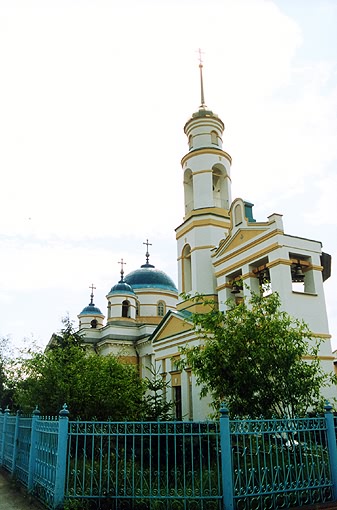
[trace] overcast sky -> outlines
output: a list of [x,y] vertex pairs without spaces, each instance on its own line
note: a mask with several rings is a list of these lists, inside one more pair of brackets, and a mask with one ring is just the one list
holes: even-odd
[[[0,336],[10,336],[15,344],[32,337],[45,346],[53,332],[61,328],[61,318],[68,313],[77,323],[77,314],[90,302],[90,284],[96,284],[95,303],[106,314],[106,294],[119,278],[119,259],[126,260],[126,274],[145,262],[145,239],[150,239],[151,262],[177,280],[175,229],[182,221],[184,211],[181,160],[188,149],[182,126],[200,104],[197,48],[204,50],[204,80],[206,104],[225,122],[224,148],[232,157],[232,195],[254,202],[254,218],[264,222],[274,212],[283,214],[286,233],[322,241],[324,250],[337,259],[337,30],[337,0],[193,0],[131,1],[79,0],[0,0],[0,156],[1,186],[0,215]],[[337,348],[337,271],[333,268],[333,275],[324,285],[334,349]]]

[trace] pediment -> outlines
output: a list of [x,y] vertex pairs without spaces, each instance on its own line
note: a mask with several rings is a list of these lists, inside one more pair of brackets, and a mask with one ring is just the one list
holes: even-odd
[[239,229],[232,237],[230,236],[226,239],[224,241],[219,248],[218,252],[216,254],[216,258],[230,251],[234,250],[250,241],[255,238],[266,232],[267,228],[247,228],[245,229]]
[[172,313],[165,320],[165,317],[162,322],[158,327],[153,334],[152,339],[153,342],[157,342],[188,331],[193,329],[193,325],[189,322],[183,316],[178,313]]

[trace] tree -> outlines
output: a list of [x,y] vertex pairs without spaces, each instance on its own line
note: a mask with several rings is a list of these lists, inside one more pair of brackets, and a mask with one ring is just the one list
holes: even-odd
[[16,382],[16,388],[14,397],[16,405],[24,411],[30,412],[37,405],[43,415],[55,415],[65,402],[68,406],[72,417],[84,420],[135,420],[141,417],[145,386],[140,378],[136,367],[123,362],[116,356],[100,356],[95,353],[89,353],[81,340],[80,335],[74,331],[70,321],[66,319],[64,327],[60,334],[54,335],[52,344],[45,352],[31,351],[26,356],[22,356],[15,364]]
[[163,379],[159,372],[159,368],[156,372],[155,367],[152,366],[148,368],[151,377],[146,377],[146,386],[148,391],[143,402],[143,419],[146,421],[155,421],[159,420],[163,421],[167,421],[172,419],[173,402],[166,399],[166,394],[169,383]]
[[[318,408],[322,403],[321,388],[335,382],[335,377],[323,371],[318,356],[320,342],[312,340],[312,335],[308,327],[304,322],[294,318],[280,309],[281,305],[279,295],[275,292],[266,297],[253,293],[248,301],[244,300],[238,306],[229,299],[227,312],[219,311],[214,302],[206,301],[199,295],[194,296],[194,300],[212,308],[204,313],[196,313],[191,316],[197,337],[200,341],[200,345],[181,347],[182,358],[181,365],[191,367],[201,388],[201,395],[211,394],[215,408],[219,408],[220,401],[225,401],[232,415],[257,417],[286,416],[304,415],[310,408]],[[310,360],[305,362],[304,357]]]
[[13,389],[11,386],[11,381],[8,375],[8,369],[11,352],[10,345],[10,339],[7,337],[2,337],[0,340],[0,408],[5,409],[7,406],[12,404],[12,399]]

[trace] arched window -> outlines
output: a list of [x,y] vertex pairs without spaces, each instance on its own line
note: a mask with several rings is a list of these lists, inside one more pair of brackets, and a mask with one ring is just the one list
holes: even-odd
[[91,324],[91,327],[95,329],[96,327],[97,329],[98,321],[95,319],[93,319],[90,324]]
[[186,213],[190,212],[193,208],[194,204],[193,203],[193,175],[191,170],[187,168],[184,174],[184,184],[185,206],[185,211]]
[[218,145],[218,136],[216,132],[217,131],[212,131],[211,134],[211,143],[214,144]]
[[125,300],[122,303],[122,317],[129,317],[129,309],[130,305],[129,301]]
[[191,250],[190,245],[185,245],[185,246],[182,252],[182,274],[183,288],[183,292],[188,292],[192,290],[192,279],[191,258]]
[[193,147],[193,138],[191,134],[188,139],[189,150],[190,149],[194,148]]
[[242,209],[240,204],[238,204],[235,206],[234,213],[234,218],[235,226],[236,226],[243,222],[242,217]]
[[136,302],[136,317],[140,316],[139,315],[139,311],[140,307],[139,302]]
[[157,314],[159,317],[163,317],[165,314],[165,302],[163,301],[159,301],[157,305]]

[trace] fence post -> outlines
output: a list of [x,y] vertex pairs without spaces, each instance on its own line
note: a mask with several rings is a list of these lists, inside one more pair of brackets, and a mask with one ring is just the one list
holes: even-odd
[[8,406],[7,406],[4,413],[3,418],[2,437],[1,447],[0,452],[0,465],[3,465],[4,463],[5,446],[6,440],[6,436],[7,420],[10,413]]
[[2,453],[3,435],[3,429],[4,417],[3,412],[1,407],[0,410],[0,466],[2,466]]
[[337,452],[336,437],[334,423],[334,417],[332,412],[332,406],[327,400],[325,406],[325,418],[327,430],[327,438],[329,458],[330,464],[332,483],[332,492],[333,500],[336,501],[337,499]]
[[229,412],[224,403],[222,403],[220,409],[220,435],[221,457],[222,479],[223,496],[224,510],[234,510],[233,487],[233,476],[232,461],[231,442],[230,431]]
[[15,426],[14,437],[13,451],[12,464],[12,476],[15,476],[17,457],[18,441],[19,435],[20,415],[21,414],[19,410],[18,409],[16,416]]
[[67,408],[66,404],[64,404],[63,409],[59,413],[58,443],[57,452],[57,456],[55,477],[54,498],[53,504],[53,508],[57,508],[63,504],[65,492],[66,470],[67,453],[68,435],[68,424],[69,420],[68,418],[69,412]]
[[40,413],[37,407],[33,412],[32,418],[31,433],[31,438],[29,458],[28,471],[28,482],[27,486],[28,492],[32,492],[34,484],[35,465],[36,461],[36,454],[37,432],[37,424],[39,419]]

